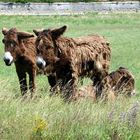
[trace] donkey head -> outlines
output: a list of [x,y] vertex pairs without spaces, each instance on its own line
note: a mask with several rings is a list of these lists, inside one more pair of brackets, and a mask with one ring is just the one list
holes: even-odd
[[24,44],[22,42],[23,39],[29,38],[35,36],[31,34],[26,32],[21,32],[17,31],[17,29],[16,28],[12,28],[9,30],[5,28],[4,29],[3,27],[2,32],[4,36],[3,40],[2,41],[4,45],[5,53],[3,59],[6,65],[9,66],[14,62],[15,62],[21,53],[21,56],[23,52],[24,54]]
[[65,26],[62,27],[57,29],[49,30],[51,29],[40,30],[42,31],[33,30],[33,31],[36,35],[37,37],[36,42],[37,58],[36,62],[38,67],[41,68],[46,67],[47,65],[56,63],[59,59],[56,52],[57,52],[56,41],[65,31],[67,27]]

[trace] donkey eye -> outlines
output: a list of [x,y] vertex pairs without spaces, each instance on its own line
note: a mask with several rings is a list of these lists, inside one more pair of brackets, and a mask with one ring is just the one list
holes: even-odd
[[17,43],[15,41],[11,41],[13,42],[10,42],[10,46],[13,47],[15,47]]
[[36,49],[38,55],[40,52],[39,48]]
[[16,45],[16,44],[12,42],[11,44],[10,42],[10,47],[15,47]]
[[40,51],[38,50],[40,49],[37,49],[37,53],[38,55]]
[[14,44],[12,43],[9,45],[12,47],[14,47]]

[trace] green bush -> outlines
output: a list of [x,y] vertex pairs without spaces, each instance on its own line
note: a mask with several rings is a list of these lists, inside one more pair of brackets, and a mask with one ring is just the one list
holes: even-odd
[[27,3],[29,1],[27,0],[15,0],[16,3]]

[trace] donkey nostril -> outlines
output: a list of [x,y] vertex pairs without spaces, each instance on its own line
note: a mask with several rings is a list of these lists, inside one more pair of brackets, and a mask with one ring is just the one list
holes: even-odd
[[43,69],[45,67],[42,62],[37,62],[37,66],[41,69]]
[[4,61],[8,63],[10,62],[10,59],[8,59],[4,58]]
[[43,64],[41,62],[37,62],[37,66],[40,68],[42,68]]
[[10,59],[5,59],[4,57],[4,61],[6,65],[10,65]]

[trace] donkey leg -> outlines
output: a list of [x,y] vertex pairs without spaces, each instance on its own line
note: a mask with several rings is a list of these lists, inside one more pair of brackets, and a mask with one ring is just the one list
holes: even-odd
[[95,76],[91,77],[91,78],[93,82],[93,86],[98,86],[104,77],[107,76],[108,73],[105,71],[98,71]]
[[49,75],[48,77],[48,81],[51,87],[50,90],[51,93],[50,96],[56,93],[57,91],[57,86],[58,86],[56,82],[56,76],[54,75]]
[[72,73],[72,91],[74,95],[77,89],[78,80],[78,76],[75,72],[73,75]]
[[31,69],[33,70],[30,70],[28,74],[29,74],[29,89],[31,93],[31,97],[33,97],[33,93],[35,92],[35,77],[36,73],[35,69]]
[[67,91],[65,95],[65,98],[69,100],[73,99],[72,98],[75,94],[77,90],[78,78],[77,73],[72,73],[71,76],[69,76],[67,77],[65,87],[66,85],[66,91]]
[[26,73],[22,72],[20,72],[18,71],[17,73],[20,85],[20,88],[22,96],[24,96],[27,92],[27,84],[26,77]]
[[52,89],[56,84],[56,76],[50,75],[48,77],[48,81]]

